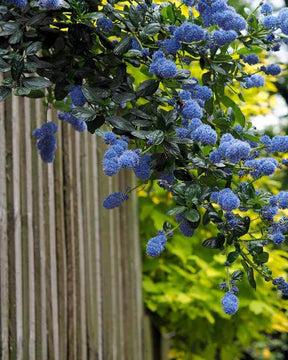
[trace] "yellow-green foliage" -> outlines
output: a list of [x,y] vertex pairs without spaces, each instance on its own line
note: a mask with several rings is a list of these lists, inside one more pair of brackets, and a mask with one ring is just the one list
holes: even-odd
[[[152,259],[144,255],[143,274],[143,283],[145,306],[152,312],[157,326],[160,324],[161,331],[171,333],[171,342],[172,346],[171,357],[186,360],[215,359],[216,353],[220,351],[220,360],[240,359],[242,350],[251,344],[252,340],[263,338],[262,332],[288,332],[288,306],[287,301],[283,300],[270,283],[265,283],[260,277],[256,277],[257,285],[257,292],[249,286],[245,276],[239,287],[240,311],[232,318],[224,314],[220,301],[224,294],[219,288],[218,284],[225,279],[225,257],[217,250],[212,250],[201,247],[202,241],[211,236],[213,227],[208,225],[199,227],[192,238],[187,238],[177,232],[172,239],[168,239],[166,250],[160,258]],[[141,236],[143,240],[143,254],[146,241],[155,235],[156,231],[162,227],[163,221],[170,219],[165,214],[168,206],[173,205],[173,200],[163,191],[157,185],[150,189],[149,195],[143,191],[140,195],[140,208]],[[268,264],[275,276],[283,275],[288,268],[287,263],[287,247],[282,250],[277,249],[271,250],[271,256]],[[236,261],[228,271],[240,269],[241,265]]]

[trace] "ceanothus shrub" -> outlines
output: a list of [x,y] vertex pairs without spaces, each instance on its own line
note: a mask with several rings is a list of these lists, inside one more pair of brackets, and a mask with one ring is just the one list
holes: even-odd
[[[269,53],[279,51],[280,47],[288,42],[288,7],[276,14],[269,3],[262,3],[250,14],[240,14],[224,0],[186,0],[179,6],[173,2],[153,3],[149,1],[109,1],[104,5],[100,1],[82,0],[41,0],[37,1],[7,0],[0,6],[1,33],[0,42],[1,71],[7,73],[0,88],[0,100],[4,100],[12,93],[17,96],[44,97],[47,109],[52,106],[59,110],[58,118],[80,132],[88,131],[102,137],[107,147],[102,161],[104,174],[111,177],[124,169],[131,169],[139,179],[139,186],[153,180],[171,194],[176,204],[166,214],[175,217],[175,227],[168,220],[147,244],[147,255],[157,257],[164,253],[167,240],[177,228],[188,238],[193,236],[200,224],[214,223],[218,231],[217,236],[204,240],[203,247],[218,249],[225,255],[226,281],[219,286],[226,292],[221,301],[225,314],[234,315],[239,305],[236,282],[241,280],[244,273],[240,270],[230,273],[229,266],[237,260],[241,261],[251,286],[257,288],[253,273],[258,272],[266,281],[270,281],[287,296],[287,283],[282,277],[274,278],[267,264],[270,254],[263,249],[269,244],[282,245],[286,239],[288,228],[288,219],[281,210],[288,209],[288,192],[273,194],[253,188],[256,181],[263,176],[270,176],[287,164],[288,160],[278,161],[276,155],[288,152],[288,136],[277,135],[272,139],[265,135],[260,138],[250,122],[245,119],[238,104],[227,95],[228,87],[239,94],[239,104],[244,100],[238,89],[262,88],[265,84],[265,77],[281,75],[282,68],[269,59]],[[57,124],[49,122],[33,132],[42,159],[46,162],[53,162],[56,143]],[[107,209],[119,208],[133,190],[128,187],[106,197],[102,205]],[[249,231],[253,214],[261,220],[258,235]],[[139,84],[137,74],[146,75],[146,80]],[[265,52],[265,64],[261,64],[259,53]],[[100,128],[105,124],[105,131]]]

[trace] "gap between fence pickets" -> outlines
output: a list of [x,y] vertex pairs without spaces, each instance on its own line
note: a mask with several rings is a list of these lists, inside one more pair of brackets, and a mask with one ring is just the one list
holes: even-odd
[[[0,302],[1,306],[0,312],[1,316],[0,330],[1,328],[1,354],[0,358],[3,360],[9,360],[9,335],[8,331],[9,327],[9,305],[8,264],[8,247],[7,224],[7,206],[6,183],[6,142],[5,135],[6,137],[5,126],[5,103],[0,101],[0,250],[0,294],[1,298]],[[0,82],[3,78],[2,73],[0,75]]]

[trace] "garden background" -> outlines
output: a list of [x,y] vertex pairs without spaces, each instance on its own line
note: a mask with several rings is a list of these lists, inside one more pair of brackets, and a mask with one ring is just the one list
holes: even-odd
[[[1,216],[0,229],[1,279],[0,294],[1,302],[0,349],[1,359],[65,359],[186,360],[287,359],[287,333],[288,329],[287,300],[257,277],[257,291],[253,290],[245,279],[239,286],[240,310],[233,318],[224,314],[219,300],[224,295],[218,286],[223,280],[223,258],[219,252],[201,247],[202,241],[216,233],[212,226],[200,227],[193,237],[188,239],[177,233],[168,244],[161,258],[151,259],[145,253],[147,240],[153,237],[166,219],[167,208],[174,205],[172,198],[154,183],[150,183],[136,194],[120,208],[108,212],[100,206],[107,194],[129,185],[133,187],[136,181],[131,172],[124,172],[109,180],[102,172],[101,160],[105,149],[102,140],[91,134],[80,134],[73,131],[64,123],[59,123],[58,146],[54,163],[48,165],[41,162],[36,151],[32,131],[44,122],[44,109],[41,101],[13,97],[0,104],[0,198]],[[288,79],[285,71],[278,80],[272,78],[263,90],[251,89],[245,93],[246,103],[241,110],[247,116],[271,114],[284,101],[288,103]],[[281,247],[271,247],[269,266],[279,276],[287,273],[287,244]],[[283,171],[272,178],[265,177],[258,186],[271,190],[287,190],[288,172]],[[287,134],[287,108],[280,121],[260,130],[273,136],[276,124],[283,134]],[[287,49],[274,56],[285,66]],[[251,4],[230,1],[234,6],[243,9]],[[49,111],[49,119],[56,119],[56,112]],[[136,84],[144,80],[137,71]],[[200,70],[194,64],[191,72]],[[236,95],[227,92],[231,99]]]

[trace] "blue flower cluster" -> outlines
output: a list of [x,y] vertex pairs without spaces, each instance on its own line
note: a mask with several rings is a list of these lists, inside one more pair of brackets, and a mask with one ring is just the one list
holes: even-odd
[[221,138],[220,144],[218,152],[221,158],[225,158],[231,162],[235,164],[242,160],[247,160],[251,152],[251,146],[247,142],[236,139],[230,134],[224,134]]
[[225,293],[225,294],[221,301],[221,303],[223,307],[224,312],[228,315],[234,315],[238,310],[239,305],[239,301],[238,299],[233,292],[229,291]]
[[235,210],[235,209],[239,208],[240,204],[240,201],[237,195],[235,195],[231,189],[227,188],[221,190],[218,195],[218,201],[217,201],[222,210],[229,211]]
[[244,79],[243,87],[247,89],[253,88],[257,88],[261,87],[265,85],[265,79],[262,75],[254,74],[255,75],[248,76],[248,77]]
[[243,60],[244,60],[244,62],[249,64],[250,65],[254,65],[258,63],[259,61],[259,57],[255,54],[249,54],[245,56]]
[[87,130],[87,126],[85,122],[84,121],[77,118],[70,113],[72,112],[68,112],[58,111],[58,119],[62,121],[66,121],[68,123],[72,126],[74,130],[81,132],[85,132]]
[[186,219],[184,219],[183,214],[184,213],[180,213],[175,216],[177,222],[181,224],[180,225],[179,228],[182,234],[187,237],[192,237],[194,233],[195,230],[194,229]]
[[153,74],[162,78],[172,78],[176,75],[177,69],[177,68],[174,62],[170,60],[167,60],[164,53],[160,50],[158,50],[153,54],[152,58],[153,62],[151,63],[149,71]]
[[280,290],[282,292],[283,296],[288,296],[288,282],[285,281],[283,277],[279,277],[273,280],[273,285],[276,285],[279,291]]
[[129,198],[128,195],[121,192],[114,192],[106,197],[103,202],[103,207],[107,209],[113,209],[121,206],[123,202]]
[[165,246],[167,242],[167,240],[164,231],[159,230],[156,236],[157,237],[152,238],[148,241],[146,249],[147,255],[151,256],[152,257],[157,257],[165,250]]
[[39,151],[42,160],[47,163],[50,163],[54,161],[54,153],[57,147],[56,144],[56,139],[54,135],[58,130],[58,125],[53,122],[48,122],[43,124],[40,128],[35,129],[33,133],[33,137],[37,139],[37,147]]
[[84,106],[86,102],[86,98],[84,96],[82,91],[81,86],[77,85],[79,86],[72,85],[70,89],[70,95],[73,106],[74,105],[78,107],[80,107]]
[[4,2],[7,4],[13,5],[20,8],[24,7],[27,3],[27,0],[5,0]]
[[268,67],[262,66],[261,69],[262,70],[264,71],[266,75],[271,75],[276,76],[280,74],[282,70],[281,69],[279,65],[275,64],[271,64],[267,66]]
[[103,17],[104,18],[100,18],[97,22],[97,28],[98,28],[104,32],[110,32],[112,30],[113,26],[113,21],[112,23],[111,19]]
[[55,10],[61,8],[61,1],[59,0],[39,0],[39,7],[45,8],[49,10]]
[[151,167],[151,159],[149,155],[145,154],[141,156],[141,152],[139,149],[135,150],[128,150],[128,138],[124,137],[117,139],[117,137],[114,133],[110,132],[106,132],[103,136],[104,141],[109,147],[105,152],[103,160],[103,169],[104,173],[108,176],[112,176],[117,174],[121,168],[128,169],[132,169],[137,177],[142,180],[146,180],[150,177]]
[[[247,29],[247,23],[245,19],[241,15],[237,14],[237,13],[233,7],[227,5],[227,1],[225,0],[212,1],[208,0],[199,0],[197,8],[200,13],[202,17],[203,21],[205,27],[209,27],[213,25],[218,25],[218,27],[226,31],[241,31]],[[224,37],[228,36],[222,33]]]

